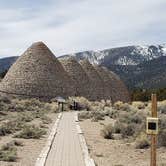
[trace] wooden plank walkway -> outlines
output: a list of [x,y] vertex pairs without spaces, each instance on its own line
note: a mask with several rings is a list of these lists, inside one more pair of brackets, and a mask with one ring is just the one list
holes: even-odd
[[79,139],[79,136],[77,132],[75,118],[74,119],[75,115],[74,112],[64,112],[60,121],[56,136],[50,151],[45,165],[48,166],[85,166],[83,155]]

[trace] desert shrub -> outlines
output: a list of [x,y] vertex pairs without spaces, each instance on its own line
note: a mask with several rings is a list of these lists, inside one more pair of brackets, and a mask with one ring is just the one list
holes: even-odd
[[17,134],[14,136],[18,138],[31,139],[39,139],[44,135],[46,134],[46,131],[38,127],[34,126],[25,126],[23,130],[18,134]]
[[119,112],[119,114],[117,120],[118,120],[122,123],[126,123],[127,124],[131,123],[131,117],[133,114],[134,113],[123,112]]
[[147,106],[145,102],[138,101],[134,101],[133,103],[132,101],[132,106],[138,109],[145,109],[146,105]]
[[114,103],[113,106],[115,109],[120,110],[123,104],[123,102],[119,101],[118,101]]
[[109,116],[110,112],[112,111],[112,107],[110,107],[106,106],[106,108],[105,106],[102,112],[106,115],[104,116]]
[[24,125],[22,121],[14,120],[13,121],[9,121],[4,123],[0,126],[0,136],[5,136],[5,135],[13,133],[17,131],[21,130],[21,127],[22,129]]
[[138,149],[144,149],[149,147],[150,145],[150,143],[146,133],[142,132],[141,133],[136,139],[136,142],[135,147]]
[[109,115],[107,115],[111,118],[116,119],[119,115],[119,114],[118,110],[112,108],[111,110],[110,108]]
[[25,112],[18,114],[18,118],[17,119],[18,121],[27,122],[31,122],[34,118],[32,114],[28,112],[25,113]]
[[112,105],[112,104],[111,100],[106,100],[105,105],[107,107],[111,107]]
[[158,111],[161,113],[166,114],[166,100],[163,101],[158,103]]
[[90,105],[90,111],[94,111],[99,110],[100,111],[104,110],[105,105],[105,101],[104,103],[102,102],[94,101],[96,102],[91,102]]
[[97,111],[93,112],[93,114],[92,121],[97,122],[99,120],[104,120],[105,114],[102,112]]
[[42,111],[34,111],[32,114],[34,118],[42,118],[43,117],[45,113],[41,110]]
[[131,107],[128,103],[124,103],[120,101],[119,101],[115,103],[114,103],[113,107],[118,110],[126,111],[128,111],[126,112],[131,111]]
[[122,133],[122,131],[124,128],[125,127],[124,124],[118,121],[116,121],[113,127],[113,132],[116,133]]
[[166,147],[166,129],[161,129],[163,130],[160,130],[158,137],[158,142],[159,146],[163,146]]
[[49,104],[50,108],[52,111],[53,112],[58,112],[59,110],[58,104],[54,102],[50,103]]
[[123,138],[128,138],[126,137],[133,136],[135,134],[136,128],[137,126],[133,123],[129,124],[125,124],[122,131],[121,132]]
[[144,118],[141,114],[136,113],[136,114],[130,116],[129,119],[131,122],[132,123],[141,124],[143,122]]
[[3,146],[2,147],[0,150],[0,160],[3,161],[15,162],[17,159],[17,151],[16,147],[12,146],[14,145],[7,144]]
[[5,112],[9,111],[10,104],[4,103],[5,102],[0,102],[0,112]]
[[91,117],[93,116],[91,112],[85,111],[80,112],[78,114],[78,119],[80,120],[93,118]]
[[161,146],[165,146],[166,148],[166,116],[161,116],[160,114],[159,121],[159,128],[158,141],[158,145]]
[[101,134],[104,138],[109,139],[113,139],[113,129],[112,124],[110,124],[106,126],[105,125],[104,129],[101,130]]
[[49,117],[45,115],[41,117],[41,119],[44,124],[48,124],[52,122],[51,118],[49,118]]
[[7,103],[5,104],[10,104],[11,103],[11,99],[6,95],[0,95],[0,102]]
[[13,140],[10,142],[6,144],[8,145],[19,146],[23,146],[23,142],[17,140]]
[[123,122],[124,123],[130,124],[131,123],[141,124],[142,123],[146,120],[146,113],[145,113],[142,111],[138,111],[136,112],[120,112],[119,117],[118,116],[119,121]]
[[15,107],[15,109],[17,112],[30,111],[36,111],[42,109],[40,108],[44,108],[45,103],[43,102],[38,101],[40,100],[34,99],[28,99],[20,100],[17,99],[13,100],[13,103]]
[[160,116],[159,119],[159,129],[161,130],[166,129],[166,116]]

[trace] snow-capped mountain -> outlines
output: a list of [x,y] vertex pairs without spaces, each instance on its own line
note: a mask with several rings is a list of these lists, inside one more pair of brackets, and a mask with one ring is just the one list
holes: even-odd
[[77,60],[85,59],[85,58],[89,60],[92,64],[102,64],[109,61],[109,64],[116,65],[137,65],[143,62],[144,62],[155,59],[162,56],[166,56],[166,44],[162,44],[164,45],[151,45],[131,46],[123,47],[108,49],[100,51],[89,51],[81,52],[73,54],[65,55],[61,57],[75,56]]

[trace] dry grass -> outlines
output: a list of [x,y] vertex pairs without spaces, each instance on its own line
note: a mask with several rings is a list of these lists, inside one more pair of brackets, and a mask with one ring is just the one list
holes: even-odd
[[104,138],[109,139],[113,139],[113,129],[112,124],[110,124],[106,126],[101,130],[101,134]]
[[[19,139],[23,140],[23,142],[27,145],[31,144],[31,140],[25,140],[28,139],[41,139],[39,140],[38,141],[40,145],[42,141],[44,140],[39,138],[41,138],[45,135],[51,125],[48,123],[51,123],[53,119],[57,116],[54,114],[58,111],[58,107],[57,103],[54,102],[48,103],[40,101],[37,99],[22,99],[10,98],[6,96],[0,96],[0,141],[1,145],[3,145],[0,150],[0,165],[4,163],[3,161],[8,162],[17,162],[16,165],[25,160],[27,159],[23,158],[20,158],[20,150],[18,146],[22,146],[22,143],[18,140],[16,141],[14,136],[15,136]],[[26,149],[27,151],[27,146],[23,146],[25,147],[20,148],[23,150],[23,154],[25,154]],[[32,149],[32,154],[35,155],[35,153],[36,149]],[[6,141],[5,142],[10,141],[12,141],[6,144],[4,144],[4,139]],[[31,158],[29,162],[32,162]],[[39,151],[39,147],[36,146],[38,149]],[[35,148],[35,146],[32,147]]]
[[1,161],[15,162],[16,161],[18,157],[17,156],[17,150],[16,146],[22,146],[24,145],[20,142],[16,140],[14,140],[2,146],[0,150],[0,161]]
[[[85,100],[84,104],[88,103],[89,111],[84,111],[79,113],[79,118],[80,120],[87,119],[91,119],[96,122],[99,120],[104,120],[106,116],[107,116],[117,121],[115,123],[113,126],[105,126],[106,129],[102,130],[102,133],[105,132],[103,135],[104,138],[109,138],[109,131],[111,134],[110,138],[113,139],[112,134],[116,133],[121,134],[122,138],[135,138],[131,140],[135,140],[136,144],[136,148],[141,148],[148,147],[148,141],[146,137],[142,134],[143,130],[145,133],[146,123],[146,117],[150,116],[151,115],[150,111],[151,107],[151,104],[147,102],[132,102],[132,104],[131,105],[127,103],[120,102],[120,101],[113,104],[113,106],[111,102],[102,101],[100,102],[89,102]],[[159,141],[158,141],[160,146],[166,146],[165,137],[166,139],[166,120],[165,115],[163,118],[163,116],[166,112],[166,99],[165,101],[159,102],[158,103],[158,110],[160,117],[160,126]],[[106,136],[104,135],[108,135],[108,137]]]
[[146,133],[145,132],[141,132],[139,136],[136,138],[135,147],[138,149],[144,149],[149,147],[150,146],[150,142]]
[[44,134],[45,136],[46,132],[45,130],[35,126],[28,126],[24,127],[22,131],[20,133],[15,135],[14,137],[18,138],[31,139],[40,139]]

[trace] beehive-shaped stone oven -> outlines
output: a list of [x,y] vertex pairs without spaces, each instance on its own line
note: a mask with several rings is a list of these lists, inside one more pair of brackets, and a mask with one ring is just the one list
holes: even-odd
[[130,97],[130,96],[129,92],[127,88],[123,82],[119,77],[119,76],[114,73],[115,72],[110,71],[107,69],[109,76],[112,77],[112,78],[114,81],[115,86],[117,90],[115,94],[116,98],[115,98],[116,100],[114,101],[118,101],[129,102],[131,100]]
[[96,70],[93,66],[88,60],[81,60],[80,63],[82,67],[87,74],[91,80],[93,84],[92,88],[93,98],[95,100],[99,100],[104,99],[104,82]]
[[75,95],[75,89],[71,80],[66,72],[60,63],[49,49],[45,44],[41,42],[37,42],[37,43],[32,44],[32,46],[26,50],[11,67],[3,80],[0,85],[0,91],[6,93],[25,96],[36,97],[52,98],[57,96],[61,96],[66,97],[70,95],[71,96]]
[[74,57],[68,57],[70,58],[60,59],[60,61],[61,63],[71,78],[75,83],[76,87],[76,96],[83,96],[91,100],[93,100],[92,85],[92,83],[90,79],[86,73],[83,69],[82,67],[77,61]]
[[107,74],[103,68],[98,66],[94,66],[99,75],[103,81],[104,93],[103,97],[105,98],[103,99],[107,99],[112,100],[113,94],[112,88],[113,90],[112,86],[112,82],[108,75],[108,72]]
[[112,102],[114,102],[119,101],[128,102],[130,99],[128,91],[125,85],[124,84],[116,74],[104,67],[102,67],[102,69],[108,76],[111,81],[110,92],[111,90]]

